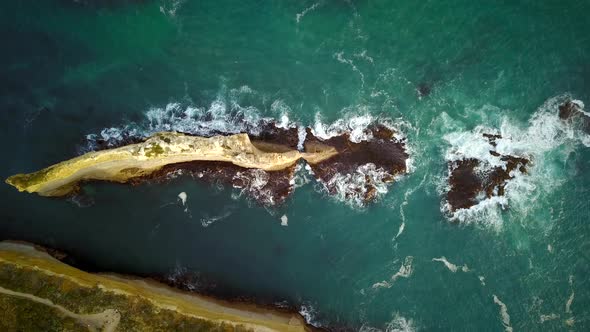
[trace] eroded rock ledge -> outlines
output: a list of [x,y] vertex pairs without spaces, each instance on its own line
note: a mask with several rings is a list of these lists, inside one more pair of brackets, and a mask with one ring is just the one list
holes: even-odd
[[247,304],[234,304],[197,295],[181,292],[152,281],[130,279],[116,276],[90,274],[64,264],[44,252],[26,244],[0,242],[0,330],[7,331],[15,330],[108,331],[292,331],[312,331],[299,314],[267,309]]

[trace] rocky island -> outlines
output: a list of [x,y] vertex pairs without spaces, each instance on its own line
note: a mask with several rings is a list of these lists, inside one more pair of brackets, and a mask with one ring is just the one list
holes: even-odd
[[[404,140],[397,138],[394,131],[380,124],[373,124],[364,129],[364,139],[360,141],[351,140],[350,133],[345,132],[326,138],[316,136],[310,128],[281,128],[269,122],[258,135],[243,133],[205,137],[176,132],[159,132],[145,139],[120,146],[89,152],[29,174],[19,174],[9,177],[6,182],[21,191],[52,197],[60,197],[77,194],[83,182],[100,181],[136,184],[146,181],[162,181],[179,174],[190,174],[193,179],[228,184],[243,191],[263,205],[274,205],[284,202],[294,188],[294,179],[297,163],[302,160],[309,165],[309,170],[325,187],[328,194],[340,196],[344,199],[353,199],[363,205],[376,199],[378,192],[384,192],[384,185],[393,181],[395,175],[406,172],[407,155]],[[301,137],[301,129],[306,136]]]
[[[83,155],[51,166],[31,174],[18,174],[10,177],[5,181],[19,190],[46,196],[62,196],[70,194],[77,189],[80,182],[84,181],[99,180],[125,183],[134,179],[147,177],[164,166],[197,161],[228,163],[244,169],[258,169],[266,171],[278,171],[293,165],[301,158],[313,163],[327,159],[335,154],[335,150],[329,148],[312,153],[301,153],[296,150],[287,150],[276,148],[281,152],[271,152],[258,149],[250,140],[248,134],[239,134],[227,136],[216,136],[207,138],[172,132],[162,132],[154,135],[143,142],[106,150],[90,152]],[[267,149],[271,144],[264,145]]]

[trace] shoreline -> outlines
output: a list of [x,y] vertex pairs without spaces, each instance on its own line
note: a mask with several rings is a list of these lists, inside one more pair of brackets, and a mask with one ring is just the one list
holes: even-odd
[[[47,250],[40,246],[20,241],[1,241],[0,246],[0,266],[34,270],[41,273],[49,279],[67,280],[82,288],[86,287],[97,287],[104,291],[131,298],[139,296],[149,301],[155,306],[164,310],[169,310],[182,317],[191,317],[202,320],[206,320],[215,324],[228,324],[235,327],[244,326],[255,331],[320,331],[307,323],[302,315],[296,312],[241,302],[236,303],[207,296],[177,289],[150,278],[140,278],[108,273],[88,273],[66,264],[51,255]],[[7,281],[0,279],[0,286],[4,287]]]

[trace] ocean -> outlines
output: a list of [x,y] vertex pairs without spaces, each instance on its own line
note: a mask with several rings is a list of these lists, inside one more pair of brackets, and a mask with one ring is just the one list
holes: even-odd
[[[237,189],[217,184],[203,184],[183,175],[162,183],[147,183],[135,186],[105,183],[84,184],[83,196],[66,199],[47,198],[18,192],[7,184],[0,186],[0,239],[23,240],[63,250],[94,271],[141,275],[192,276],[192,289],[222,297],[241,298],[282,306],[294,306],[311,324],[333,330],[388,331],[585,331],[590,325],[590,135],[573,123],[560,120],[558,106],[568,99],[590,104],[590,1],[387,1],[383,0],[237,1],[146,0],[142,1],[26,0],[0,3],[0,32],[3,46],[0,55],[0,135],[3,145],[0,176],[31,172],[96,148],[97,140],[115,142],[164,130],[206,134],[214,131],[243,132],[243,124],[267,118],[313,128],[318,132],[353,130],[373,119],[385,119],[407,140],[409,172],[379,190],[377,202],[364,206],[341,195],[331,195],[301,167],[297,172],[295,192],[282,205],[267,207],[259,204]],[[503,196],[488,199],[467,210],[449,213],[445,197],[448,190],[449,162],[460,157],[488,158],[484,131],[502,135],[499,152],[530,157],[528,170],[510,181]],[[187,194],[184,206],[178,195]]]

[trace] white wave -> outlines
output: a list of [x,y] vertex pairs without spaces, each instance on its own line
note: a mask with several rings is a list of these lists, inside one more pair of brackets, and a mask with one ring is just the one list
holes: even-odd
[[[503,137],[496,140],[495,151],[502,155],[525,157],[531,161],[527,168],[527,175],[523,174],[517,169],[510,174],[515,177],[506,183],[504,196],[483,197],[477,204],[467,209],[460,209],[451,214],[449,205],[445,202],[440,209],[452,219],[464,223],[475,222],[500,229],[503,223],[501,211],[509,206],[517,211],[521,217],[526,217],[535,205],[531,204],[544,194],[556,190],[566,181],[562,168],[555,162],[556,158],[563,162],[579,145],[590,146],[590,136],[578,129],[575,124],[559,119],[558,107],[570,97],[558,96],[548,100],[532,115],[526,127],[519,126],[509,117],[504,117],[498,129],[479,126],[470,131],[459,130],[443,136],[450,146],[445,155],[447,162],[470,158],[480,159],[479,170],[490,170],[494,167],[506,168],[506,162],[488,152],[493,148],[482,134],[498,134]],[[449,128],[459,128],[448,116],[445,122]],[[583,107],[583,102],[574,101],[579,107]],[[448,191],[448,186],[442,186],[444,191]]]
[[301,20],[307,13],[312,11],[316,9],[320,4],[319,1],[318,3],[314,3],[314,4],[304,9],[301,13],[297,13],[296,16],[296,20],[297,24],[300,23]]
[[540,323],[545,323],[543,322],[554,320],[559,318],[559,315],[558,315],[554,313],[550,313],[552,314],[544,315],[540,315]]
[[296,189],[307,184],[312,181],[313,173],[310,166],[306,163],[298,163],[295,169],[293,178],[290,180],[290,184]]
[[513,330],[510,323],[510,316],[509,316],[507,307],[494,293],[493,298],[493,300],[495,304],[497,304],[500,308],[500,313],[502,320],[502,322],[507,332],[512,332]]
[[285,215],[284,215],[280,218],[281,222],[281,226],[288,226],[288,217]]
[[260,202],[264,202],[270,206],[274,205],[277,201],[271,188],[264,188],[268,183],[270,176],[266,171],[259,169],[249,169],[236,172],[232,180],[234,184],[234,188],[241,189],[241,193],[246,194],[251,197]]
[[305,303],[300,306],[299,312],[306,322],[307,323],[314,326],[319,327],[320,325],[319,323],[315,321],[317,315],[317,311],[312,305],[308,303]]
[[306,128],[302,126],[298,126],[298,141],[297,148],[299,151],[303,151],[304,149],[304,144],[307,134]]
[[350,141],[357,143],[363,141],[367,141],[373,138],[368,128],[375,120],[373,116],[370,115],[354,116],[348,119],[340,119],[330,124],[323,123],[320,114],[316,112],[315,122],[311,129],[312,134],[317,137],[325,140],[337,136],[339,136],[345,133],[350,133]]
[[270,109],[272,114],[276,116],[280,121],[275,122],[275,126],[279,128],[285,129],[297,127],[297,125],[290,120],[289,115],[292,111],[290,107],[281,99],[276,99],[271,105]]
[[406,219],[405,216],[404,208],[409,204],[409,200],[410,196],[414,194],[414,192],[423,186],[426,181],[427,175],[426,173],[423,178],[421,182],[414,188],[408,189],[404,194],[404,200],[400,206],[400,214],[402,221],[402,222],[394,239],[397,239],[403,232],[405,228]]
[[[137,138],[141,139],[162,131],[174,131],[203,136],[211,136],[219,133],[234,134],[244,132],[255,135],[260,134],[260,123],[267,121],[273,121],[273,119],[262,117],[259,111],[254,106],[242,106],[238,103],[242,94],[252,94],[251,89],[243,87],[227,94],[224,87],[217,97],[207,108],[202,107],[187,106],[176,102],[170,103],[163,107],[151,107],[145,114],[145,120],[138,123],[132,123],[117,127],[103,129],[99,134],[91,134],[86,136],[88,143],[83,152],[93,150],[102,145],[108,147],[116,146],[130,138]],[[281,119],[277,125],[288,127],[293,126],[288,117],[288,107],[281,101],[275,101],[273,111],[283,111],[277,116]]]
[[389,119],[377,117],[369,113],[365,106],[360,105],[347,109],[345,116],[329,124],[323,122],[320,112],[316,113],[314,123],[310,128],[313,135],[324,140],[325,140],[348,133],[350,141],[356,143],[373,139],[373,137],[369,127],[375,124],[381,125],[394,132],[394,139],[401,141],[405,141],[406,137],[402,130],[402,126],[407,126],[406,123],[398,119],[395,124]]
[[361,207],[365,206],[368,190],[374,190],[377,199],[388,193],[388,182],[386,181],[392,177],[390,173],[372,163],[368,163],[358,167],[355,173],[347,174],[336,173],[331,179],[325,183],[322,182],[325,190],[334,190],[329,194],[337,200],[348,204],[354,207]]
[[386,324],[385,328],[385,332],[412,332],[416,331],[413,320],[412,319],[408,319],[396,313],[391,321]]
[[458,271],[459,268],[461,268],[461,271],[464,272],[469,272],[469,268],[465,265],[459,267],[456,265],[450,262],[443,256],[439,258],[433,258],[432,261],[442,262],[450,271],[454,273]]
[[478,276],[478,280],[479,279],[482,286],[483,286],[487,285],[485,283],[485,277],[483,276]]
[[413,256],[407,256],[404,260],[398,271],[393,275],[391,276],[390,280],[384,280],[380,282],[374,283],[372,286],[373,289],[384,288],[391,288],[393,284],[399,278],[409,278],[413,271],[412,263],[413,261]]

